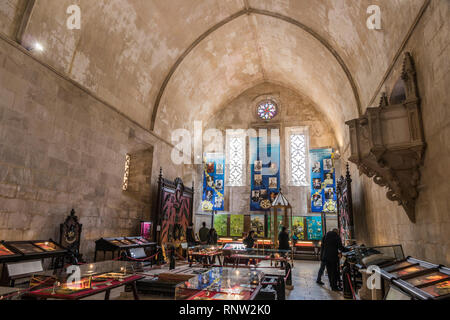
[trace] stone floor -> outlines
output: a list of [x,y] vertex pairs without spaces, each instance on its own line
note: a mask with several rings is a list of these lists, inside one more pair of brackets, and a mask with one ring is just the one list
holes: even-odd
[[[322,280],[326,284],[323,286],[317,285],[316,282],[317,275],[320,265],[319,261],[304,261],[296,260],[294,266],[292,276],[293,274],[292,280],[294,288],[286,291],[286,300],[344,300],[342,293],[338,292],[333,292],[330,288],[326,272]],[[172,298],[161,296],[153,296],[140,294],[140,298],[143,300],[171,300]],[[124,292],[120,296],[114,298],[121,300],[129,300],[133,299],[132,293]]]
[[331,291],[326,273],[321,280],[326,284],[322,286],[316,284],[317,274],[321,263],[317,261],[298,261],[296,260],[294,265],[292,281],[294,288],[293,290],[287,290],[286,295],[286,300],[340,300],[344,299],[342,293]]

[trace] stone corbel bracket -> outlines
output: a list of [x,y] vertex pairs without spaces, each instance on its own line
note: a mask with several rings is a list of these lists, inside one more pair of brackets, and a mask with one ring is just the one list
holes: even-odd
[[424,138],[422,120],[420,110],[420,100],[417,88],[416,72],[411,54],[407,52],[405,56],[401,78],[397,83],[389,101],[387,95],[383,94],[379,106],[375,108],[368,108],[366,112],[362,117],[346,122],[350,130],[351,155],[348,160],[357,165],[360,172],[373,179],[375,183],[388,189],[387,196],[389,200],[398,202],[403,207],[411,221],[415,223],[415,204],[419,194],[418,187],[420,180],[420,167],[422,166],[426,145]]

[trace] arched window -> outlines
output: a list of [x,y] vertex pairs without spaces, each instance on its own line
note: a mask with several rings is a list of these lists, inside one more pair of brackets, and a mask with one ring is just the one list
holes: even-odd
[[309,137],[307,128],[299,127],[294,128],[287,128],[286,133],[287,167],[288,185],[293,186],[309,186],[309,161],[308,157],[309,143]]

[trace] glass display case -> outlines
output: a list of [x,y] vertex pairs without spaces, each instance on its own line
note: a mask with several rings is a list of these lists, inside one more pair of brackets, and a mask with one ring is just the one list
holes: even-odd
[[[448,268],[412,258],[407,258],[406,260],[383,269],[382,272],[383,277],[389,279],[393,285],[399,288],[413,298],[425,300],[431,299],[433,300],[450,299],[450,269]],[[390,272],[386,270],[394,270]]]
[[61,299],[74,300],[81,299],[122,286],[128,284],[132,283],[144,277],[136,273],[139,269],[139,264],[126,261],[107,261],[76,266],[70,266],[66,268],[36,273],[31,277],[30,284],[30,289],[26,296],[42,299]]
[[261,282],[264,276],[264,273],[255,269],[238,269],[215,267],[207,272],[192,278],[188,281],[181,284],[176,288],[175,295],[175,300],[253,300],[261,289]]
[[200,262],[204,264],[212,264],[216,262],[215,260],[216,256],[220,265],[222,264],[221,258],[222,254],[222,247],[215,245],[200,245],[196,246],[190,247],[187,250],[187,254],[190,265],[195,261]]
[[362,267],[367,267],[371,265],[386,266],[384,265],[403,261],[405,258],[402,246],[400,245],[392,245],[388,246],[376,246],[372,247],[358,246],[353,247],[354,255],[355,262]]
[[19,299],[21,295],[24,290],[18,288],[4,287],[0,287],[0,301],[5,300],[15,300]]
[[114,259],[116,252],[119,257],[122,252],[126,252],[129,257],[130,255],[129,250],[135,248],[143,248],[150,257],[156,250],[156,243],[148,241],[148,240],[141,236],[137,237],[122,237],[106,238],[102,238],[96,241],[96,244],[94,257],[94,261],[97,261],[97,255],[99,251],[103,253],[103,257],[105,258],[107,252],[111,252],[111,259]]

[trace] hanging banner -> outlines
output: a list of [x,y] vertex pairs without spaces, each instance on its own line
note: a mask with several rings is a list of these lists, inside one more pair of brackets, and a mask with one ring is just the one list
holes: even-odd
[[278,194],[280,190],[280,146],[279,141],[273,141],[269,145],[266,138],[258,137],[252,137],[250,141],[251,193],[250,198],[250,211],[257,211],[268,210]]
[[311,204],[312,212],[319,213],[325,212],[328,213],[335,213],[337,200],[336,196],[335,179],[335,171],[333,157],[334,154],[333,149],[317,149],[313,150],[310,150],[311,172]]
[[224,194],[225,188],[224,183],[225,179],[225,158],[223,154],[206,154],[204,158],[204,168],[202,208],[203,211],[211,212],[212,211],[224,211]]

